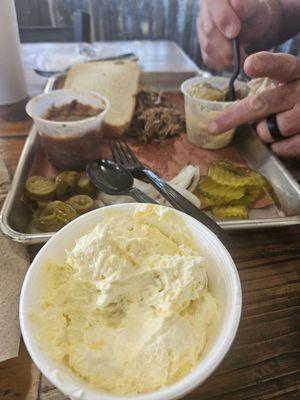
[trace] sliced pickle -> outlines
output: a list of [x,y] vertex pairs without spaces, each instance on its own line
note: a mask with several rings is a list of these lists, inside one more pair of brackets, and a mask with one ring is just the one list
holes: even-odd
[[77,217],[78,213],[70,205],[60,201],[53,201],[49,202],[45,208],[39,209],[34,212],[32,218],[33,225],[40,230],[44,232],[51,232],[56,231],[60,229],[65,225]]
[[93,184],[87,176],[83,176],[78,179],[75,190],[77,192],[75,193],[89,195],[95,190],[95,186]]
[[82,194],[84,195],[76,195],[66,200],[66,203],[70,205],[80,214],[82,214],[92,210],[94,203],[93,199],[90,196]]
[[242,198],[245,194],[245,188],[241,187],[232,187],[219,184],[212,180],[210,177],[206,176],[200,180],[197,190],[199,191],[207,196],[214,198],[222,199],[226,201],[234,200]]
[[248,210],[246,206],[244,205],[229,205],[227,206],[213,207],[212,210],[213,215],[217,218],[221,220],[228,219],[247,219],[248,217]]
[[59,200],[62,200],[74,194],[74,190],[76,186],[78,178],[78,175],[76,171],[64,171],[57,175],[57,176],[55,180],[56,188],[56,195]]
[[32,176],[27,179],[25,186],[25,193],[30,199],[37,200],[52,200],[54,197],[55,193],[55,189],[56,189],[54,180],[40,176]]
[[237,166],[228,162],[222,161],[218,161],[211,164],[208,171],[208,175],[216,182],[222,185],[225,185],[233,187],[248,186],[246,185],[255,186],[264,186],[267,180],[261,175],[255,171],[244,167]]
[[217,206],[226,205],[230,203],[230,201],[223,198],[216,198],[208,196],[204,194],[199,191],[196,191],[195,193],[198,198],[200,199],[201,205],[201,209],[208,209],[214,206]]
[[261,197],[264,191],[262,187],[258,186],[249,186],[247,187],[246,188],[246,194],[240,199],[231,201],[230,204],[233,205],[245,205],[249,207],[253,206],[256,201]]

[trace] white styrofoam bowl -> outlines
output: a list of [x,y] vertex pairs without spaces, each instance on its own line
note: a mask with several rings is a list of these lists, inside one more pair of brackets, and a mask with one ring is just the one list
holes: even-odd
[[49,357],[38,345],[34,336],[34,328],[31,323],[28,313],[29,310],[38,310],[38,300],[42,295],[39,283],[39,279],[43,265],[50,259],[59,262],[64,260],[66,250],[71,250],[77,238],[89,231],[102,220],[106,210],[121,210],[132,215],[138,204],[133,203],[108,206],[92,211],[74,220],[55,234],[44,246],[36,256],[27,273],[22,288],[20,300],[20,325],[25,344],[34,362],[45,376],[64,393],[73,399],[94,400],[114,400],[127,398],[131,400],[167,400],[180,398],[206,380],[222,360],[228,351],[235,336],[240,318],[242,297],[239,276],[234,263],[229,253],[217,237],[201,223],[189,216],[174,209],[169,210],[180,215],[199,244],[199,248],[206,260],[210,291],[217,298],[220,314],[220,318],[214,334],[209,340],[199,363],[190,373],[176,383],[151,393],[127,396],[110,394],[107,392],[93,389],[82,380],[61,365],[52,361]]

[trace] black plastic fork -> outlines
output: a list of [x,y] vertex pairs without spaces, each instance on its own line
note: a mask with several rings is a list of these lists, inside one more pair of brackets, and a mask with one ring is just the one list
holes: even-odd
[[228,241],[228,235],[215,221],[180,194],[150,169],[145,167],[136,156],[125,141],[117,139],[110,141],[110,146],[114,162],[122,165],[131,172],[134,176],[146,178],[168,201],[173,207],[193,217],[205,225],[214,233],[218,236],[221,241],[226,242]]
[[234,63],[234,69],[231,77],[229,83],[229,88],[225,96],[225,101],[235,101],[236,99],[236,93],[234,83],[240,72],[240,54],[239,41],[239,37],[237,37],[232,40],[233,55]]

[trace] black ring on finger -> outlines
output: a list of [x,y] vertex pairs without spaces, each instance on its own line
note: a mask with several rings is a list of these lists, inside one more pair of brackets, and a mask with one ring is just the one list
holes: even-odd
[[282,135],[278,126],[277,121],[276,114],[272,114],[267,117],[266,120],[269,132],[272,137],[275,141],[279,141],[285,139],[283,135]]

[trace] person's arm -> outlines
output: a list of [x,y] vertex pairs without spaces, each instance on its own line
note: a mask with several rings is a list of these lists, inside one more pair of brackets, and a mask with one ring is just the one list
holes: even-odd
[[282,19],[281,31],[279,36],[280,42],[283,42],[296,34],[300,31],[300,0],[278,0],[281,7]]
[[245,59],[247,54],[262,50],[266,50],[282,42],[299,30],[300,4],[300,0],[201,0],[201,10],[198,18],[197,25],[198,35],[203,59],[205,63],[216,70],[220,70],[231,66],[233,57],[230,40],[240,34],[242,59]]

